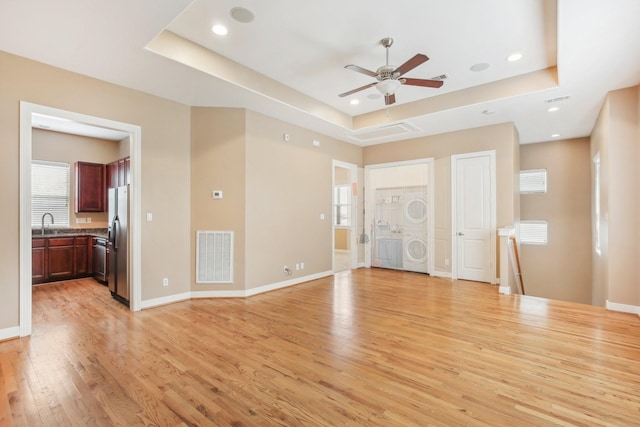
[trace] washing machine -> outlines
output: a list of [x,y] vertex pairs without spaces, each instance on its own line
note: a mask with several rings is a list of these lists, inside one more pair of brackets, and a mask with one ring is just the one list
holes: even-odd
[[428,273],[428,239],[426,233],[409,233],[405,231],[403,238],[403,270],[424,273]]

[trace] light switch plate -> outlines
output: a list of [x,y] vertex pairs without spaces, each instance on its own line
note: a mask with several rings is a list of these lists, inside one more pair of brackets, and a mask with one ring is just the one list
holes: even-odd
[[223,197],[223,191],[219,190],[214,190],[212,193],[213,200],[214,199],[222,199]]
[[146,221],[150,222],[151,221],[153,220],[153,214],[151,212],[147,212],[146,215]]

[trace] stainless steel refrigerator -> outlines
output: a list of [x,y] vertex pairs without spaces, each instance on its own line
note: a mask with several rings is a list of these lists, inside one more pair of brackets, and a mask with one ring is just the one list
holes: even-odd
[[108,286],[114,298],[128,305],[130,298],[129,273],[129,186],[113,188],[108,189],[108,213],[109,217],[108,236],[109,254],[108,261],[109,265],[108,276]]

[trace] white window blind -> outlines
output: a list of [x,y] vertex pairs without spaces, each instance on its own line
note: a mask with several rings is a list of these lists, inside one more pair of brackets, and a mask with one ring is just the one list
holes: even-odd
[[[62,163],[39,161],[32,161],[31,184],[32,214],[31,223],[32,227],[41,227],[42,221],[42,216],[46,213],[51,213],[54,218],[56,226],[69,226],[69,222],[70,210],[69,206],[70,192],[70,165],[66,163]],[[47,216],[46,223],[50,224],[50,218]]]
[[546,193],[547,189],[547,171],[544,169],[539,169],[535,170],[524,170],[520,172],[520,193]]
[[530,221],[520,221],[520,240],[522,244],[532,244],[547,245],[547,221]]

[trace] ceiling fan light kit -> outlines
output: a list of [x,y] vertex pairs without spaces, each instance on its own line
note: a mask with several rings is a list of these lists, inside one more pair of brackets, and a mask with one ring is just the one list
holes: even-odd
[[385,96],[385,105],[390,105],[395,103],[395,93],[401,85],[408,85],[425,87],[438,88],[443,85],[443,81],[439,80],[433,80],[409,78],[400,78],[402,75],[429,60],[428,56],[421,54],[417,54],[397,68],[393,65],[389,65],[389,49],[393,43],[393,39],[389,37],[382,39],[380,43],[386,50],[386,64],[380,67],[374,72],[352,64],[345,66],[345,68],[377,79],[377,81],[341,94],[339,96],[344,97],[369,88],[375,86],[380,93]]

